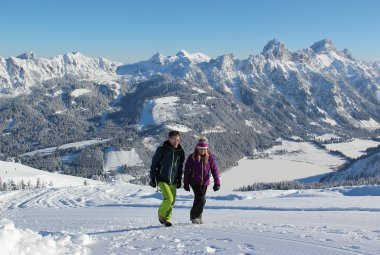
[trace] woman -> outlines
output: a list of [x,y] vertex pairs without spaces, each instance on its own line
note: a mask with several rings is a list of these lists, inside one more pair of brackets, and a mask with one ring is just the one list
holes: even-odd
[[210,183],[210,171],[213,177],[214,181],[213,191],[219,190],[220,186],[219,172],[215,156],[210,153],[208,149],[208,142],[207,138],[203,137],[198,140],[197,146],[194,151],[187,159],[185,164],[184,179],[184,188],[186,191],[190,191],[190,185],[194,193],[194,199],[193,206],[190,212],[190,220],[194,223],[198,224],[202,224],[202,214],[204,206],[206,202],[205,196],[206,194],[207,188]]

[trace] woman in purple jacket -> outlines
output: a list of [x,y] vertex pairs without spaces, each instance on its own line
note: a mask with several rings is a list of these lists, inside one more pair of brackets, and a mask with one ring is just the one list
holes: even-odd
[[185,166],[184,177],[184,188],[186,191],[190,191],[190,185],[194,193],[194,199],[193,206],[190,212],[190,220],[194,223],[198,224],[202,224],[202,216],[203,208],[206,202],[205,196],[206,194],[207,188],[210,183],[210,171],[213,177],[214,181],[213,191],[219,190],[220,186],[219,172],[215,156],[209,152],[208,147],[208,140],[204,137],[200,138],[194,151],[187,159]]

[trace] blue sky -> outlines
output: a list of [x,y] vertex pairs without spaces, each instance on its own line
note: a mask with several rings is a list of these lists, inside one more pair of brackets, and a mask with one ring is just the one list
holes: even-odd
[[380,0],[321,0],[317,1],[297,0],[237,0],[233,1],[215,0],[169,1],[147,0],[65,0],[61,1],[45,0],[20,0],[16,1],[0,0],[0,32],[1,36],[0,47],[0,57],[16,56],[27,51],[34,51],[38,57],[49,58],[61,54],[78,50],[89,57],[103,57],[125,63],[131,63],[147,59],[158,52],[164,55],[173,55],[182,49],[192,52],[201,52],[212,57],[232,53],[240,59],[245,59],[251,54],[259,54],[269,40],[276,38],[284,43],[291,50],[303,49],[324,38],[331,39],[338,49],[348,48],[356,58],[363,60],[380,60]]

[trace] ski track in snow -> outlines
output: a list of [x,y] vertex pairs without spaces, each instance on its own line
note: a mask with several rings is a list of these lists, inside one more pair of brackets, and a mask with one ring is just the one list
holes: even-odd
[[0,194],[1,218],[7,218],[15,222],[16,227],[22,229],[30,229],[44,236],[63,232],[75,236],[83,234],[90,236],[93,241],[85,246],[91,254],[247,254],[380,254],[380,224],[379,220],[380,206],[380,198],[376,196],[348,197],[334,191],[275,191],[218,193],[208,192],[207,201],[204,213],[204,225],[194,225],[188,220],[193,197],[191,193],[179,191],[173,214],[173,227],[165,228],[159,224],[156,218],[158,206],[162,196],[148,187],[125,184],[105,184],[96,186],[70,187],[8,192]]

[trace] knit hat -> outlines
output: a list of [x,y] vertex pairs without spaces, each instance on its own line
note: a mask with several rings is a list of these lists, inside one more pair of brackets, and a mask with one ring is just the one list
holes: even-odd
[[197,144],[197,148],[202,149],[207,149],[208,147],[208,142],[207,138],[203,137],[199,139]]

